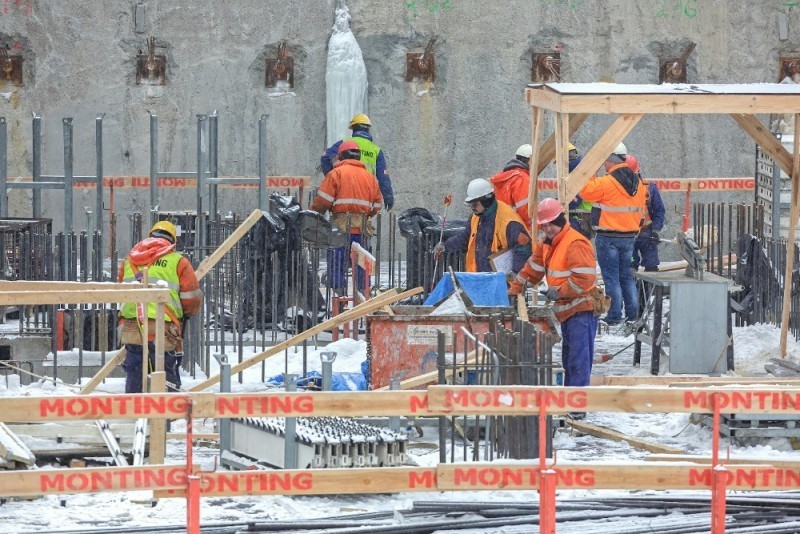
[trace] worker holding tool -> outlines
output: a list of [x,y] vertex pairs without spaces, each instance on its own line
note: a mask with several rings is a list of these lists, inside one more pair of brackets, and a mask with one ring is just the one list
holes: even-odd
[[633,323],[638,317],[638,299],[636,287],[630,268],[635,239],[639,232],[645,212],[645,187],[641,186],[640,180],[626,164],[627,149],[623,143],[619,143],[612,154],[607,157],[605,164],[606,175],[590,179],[579,193],[582,199],[593,203],[596,212],[593,216],[596,233],[595,245],[597,253],[597,260],[601,270],[606,290],[611,299],[611,306],[604,320],[609,326],[620,324],[623,320],[623,302],[626,320]]
[[511,283],[509,294],[516,295],[521,294],[527,281],[536,285],[545,277],[547,282],[546,298],[553,302],[553,311],[561,326],[562,346],[562,361],[565,372],[564,386],[589,386],[594,352],[594,343],[598,321],[595,311],[593,291],[596,285],[596,267],[594,250],[590,241],[570,225],[566,218],[563,206],[555,198],[546,198],[539,203],[537,213],[538,228],[544,235],[544,239],[535,244],[530,258]]
[[[447,218],[448,209],[452,201],[452,195],[447,194],[444,198],[444,211],[441,222],[439,238],[436,246],[442,245],[444,232]],[[433,275],[431,278],[431,282],[430,291],[433,291],[435,284],[439,262],[441,258],[441,254],[435,255],[435,262],[433,271]]]
[[[146,238],[135,245],[120,267],[118,277],[119,282],[145,282],[143,269],[147,269],[147,283],[166,286],[170,289],[171,301],[165,305],[165,322],[164,365],[169,391],[177,391],[181,385],[178,362],[176,352],[182,348],[182,319],[198,314],[202,301],[202,293],[194,269],[188,259],[176,251],[177,229],[170,221],[159,221],[153,225]],[[120,312],[119,331],[120,340],[127,352],[122,365],[126,373],[125,393],[143,393],[142,375],[143,355],[143,323],[148,320],[148,362],[150,370],[154,369],[156,303],[144,304],[124,303]]]
[[531,238],[522,220],[515,210],[508,205],[496,199],[491,183],[484,179],[474,179],[468,185],[465,204],[469,206],[473,213],[468,224],[462,232],[437,245],[434,249],[435,257],[440,258],[443,252],[466,252],[466,260],[465,271],[470,272],[493,272],[489,256],[502,251],[513,250],[513,273],[519,273],[531,251]]
[[660,233],[665,223],[666,210],[657,186],[652,182],[646,182],[640,171],[640,165],[637,158],[629,154],[626,160],[629,167],[638,177],[646,192],[646,208],[643,225],[638,235],[635,239],[631,267],[635,272],[640,265],[644,267],[644,271],[651,272],[658,271],[659,260],[658,247],[661,238]]
[[[355,141],[344,141],[339,146],[338,161],[327,175],[319,187],[310,207],[314,211],[323,214],[328,211],[332,212],[331,222],[343,232],[349,235],[349,245],[328,250],[327,258],[329,283],[333,291],[340,296],[346,294],[347,282],[347,268],[350,244],[355,242],[369,250],[367,240],[375,234],[371,218],[380,211],[382,199],[378,183],[362,161],[359,146]],[[363,269],[358,267],[357,285],[363,284],[365,276]]]
[[394,199],[392,183],[386,169],[386,162],[383,150],[373,142],[373,138],[369,131],[371,124],[369,117],[364,114],[357,114],[351,120],[349,127],[352,131],[352,136],[337,142],[327,148],[321,157],[321,169],[326,176],[333,170],[342,141],[351,141],[356,143],[360,151],[360,161],[364,163],[368,171],[377,179],[385,208],[391,210],[394,204]]
[[495,196],[499,202],[503,202],[514,208],[525,224],[526,229],[530,228],[531,222],[528,212],[528,199],[530,179],[529,162],[532,152],[531,144],[523,144],[517,150],[514,158],[504,165],[503,171],[491,177],[490,181],[493,185]]

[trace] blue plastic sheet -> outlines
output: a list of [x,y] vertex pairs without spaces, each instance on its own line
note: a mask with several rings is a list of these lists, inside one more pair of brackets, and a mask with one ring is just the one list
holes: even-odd
[[[456,272],[455,276],[459,284],[472,301],[475,306],[510,306],[507,291],[506,275],[500,272],[496,273],[478,273]],[[425,301],[423,305],[434,305],[453,293],[454,289],[450,274],[445,274]]]
[[[367,382],[364,373],[348,372],[334,372],[332,376],[332,391],[363,391],[367,390]],[[313,384],[320,389],[322,385],[322,379],[321,374],[317,371],[309,371],[306,376],[298,380],[298,386],[303,387]],[[283,375],[277,375],[268,379],[267,383],[274,386],[280,386],[284,384],[284,380]]]

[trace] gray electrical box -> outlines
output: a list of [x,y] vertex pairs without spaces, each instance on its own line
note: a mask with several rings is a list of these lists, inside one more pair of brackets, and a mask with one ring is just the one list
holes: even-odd
[[672,281],[670,285],[670,324],[669,347],[669,373],[680,374],[720,374],[727,370],[726,354],[728,335],[728,291],[729,283],[725,281],[699,281],[686,277],[686,281]]

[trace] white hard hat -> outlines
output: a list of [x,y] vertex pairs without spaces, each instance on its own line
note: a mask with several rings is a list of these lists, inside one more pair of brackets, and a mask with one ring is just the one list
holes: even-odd
[[470,181],[467,188],[467,195],[464,201],[468,203],[472,201],[483,197],[489,194],[493,193],[493,187],[491,183],[485,179],[481,178]]
[[530,158],[532,154],[532,146],[529,144],[522,144],[517,150],[515,155],[518,156],[526,158]]
[[624,156],[628,154],[627,148],[626,147],[624,143],[620,142],[615,149],[614,148],[613,154],[621,156]]

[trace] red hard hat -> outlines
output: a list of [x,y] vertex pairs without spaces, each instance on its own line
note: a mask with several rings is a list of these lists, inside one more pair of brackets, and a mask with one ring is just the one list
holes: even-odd
[[537,224],[543,224],[550,223],[563,213],[564,213],[564,209],[561,203],[556,198],[546,198],[539,203],[537,213]]
[[360,150],[358,144],[354,141],[343,141],[340,145],[338,150],[338,154],[341,154],[346,151],[353,150]]
[[635,156],[628,154],[625,161],[626,161],[627,165],[634,173],[638,173],[640,169],[640,165],[637,158]]

